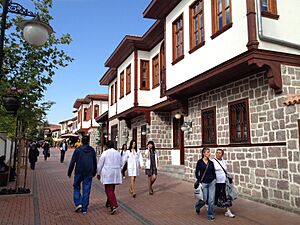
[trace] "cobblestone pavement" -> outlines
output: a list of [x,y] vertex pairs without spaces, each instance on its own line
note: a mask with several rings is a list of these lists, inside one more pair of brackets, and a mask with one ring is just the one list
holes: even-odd
[[154,196],[149,196],[147,188],[147,178],[141,171],[141,176],[137,177],[136,186],[137,198],[132,198],[129,194],[129,178],[125,179],[123,185],[117,186],[116,193],[120,207],[115,215],[110,215],[104,205],[106,200],[105,193],[102,184],[96,179],[93,180],[88,214],[75,213],[72,197],[72,188],[73,176],[70,180],[66,175],[67,166],[73,150],[68,151],[66,155],[66,163],[59,163],[59,149],[52,149],[50,158],[45,162],[41,156],[36,166],[36,170],[28,175],[30,181],[28,185],[31,187],[32,193],[28,195],[20,196],[4,196],[0,197],[0,225],[47,225],[100,224],[133,225],[137,224],[154,225],[182,225],[207,224],[216,223],[222,225],[279,225],[284,224],[289,225],[300,224],[300,216],[296,214],[291,213],[248,200],[240,199],[235,201],[232,210],[236,215],[234,219],[225,217],[223,209],[216,209],[216,218],[215,222],[208,221],[206,215],[206,209],[202,209],[200,215],[196,214],[193,207],[195,200],[193,196],[193,185],[190,183],[159,174],[157,181],[154,185]]

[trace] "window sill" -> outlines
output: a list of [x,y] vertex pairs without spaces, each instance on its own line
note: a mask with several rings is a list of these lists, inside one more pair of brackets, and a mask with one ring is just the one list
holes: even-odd
[[262,11],[261,14],[262,17],[266,17],[272,19],[278,20],[279,19],[279,15],[271,13],[271,12]]
[[128,95],[132,92],[130,91],[125,94]]
[[140,88],[140,90],[147,91],[151,90],[149,89],[151,88]]
[[189,54],[191,54],[200,48],[205,45],[205,41],[202,42],[190,49]]
[[213,39],[217,37],[218,36],[232,27],[233,23],[232,22],[223,27],[219,30],[214,33],[211,37],[211,39]]
[[125,96],[123,95],[122,97],[121,95],[119,99],[121,99]]
[[172,65],[174,65],[183,59],[184,59],[184,55],[182,55],[180,56],[174,60],[173,59]]

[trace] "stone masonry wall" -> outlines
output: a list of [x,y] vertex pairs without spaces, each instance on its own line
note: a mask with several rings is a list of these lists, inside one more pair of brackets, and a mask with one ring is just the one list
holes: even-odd
[[[230,173],[234,174],[235,180],[235,184],[241,194],[251,198],[281,207],[291,209],[295,211],[299,210],[300,204],[300,183],[299,144],[298,127],[297,122],[300,118],[299,113],[300,112],[299,105],[287,106],[284,103],[290,95],[300,94],[300,68],[295,68],[282,65],[283,93],[277,95],[269,86],[267,76],[262,73],[256,74],[238,81],[231,83],[189,99],[189,115],[184,120],[193,122],[193,129],[192,133],[185,133],[185,158],[186,174],[189,179],[194,180],[194,172],[197,160],[201,157],[201,148],[189,147],[190,146],[202,146],[201,121],[201,110],[211,107],[216,107],[217,140],[218,144],[225,148],[225,157],[228,161]],[[230,142],[229,135],[229,126],[228,103],[247,98],[249,99],[250,128],[251,143],[256,145],[249,147],[229,147]],[[282,144],[276,145],[271,143],[286,143],[286,145]],[[213,154],[217,148],[211,148]]]
[[91,128],[90,130],[89,128],[90,142],[90,146],[92,146],[95,150],[97,146],[97,141],[99,133],[98,135],[98,129],[96,128]]

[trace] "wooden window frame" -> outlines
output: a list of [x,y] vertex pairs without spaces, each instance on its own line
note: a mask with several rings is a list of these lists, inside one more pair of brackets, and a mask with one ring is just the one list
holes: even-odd
[[114,84],[112,84],[111,87],[110,95],[111,94],[110,98],[111,96],[110,101],[111,101],[110,105],[112,106],[114,103],[114,95],[115,93],[114,88]]
[[300,119],[298,119],[298,134],[299,144],[299,148],[297,149],[300,149]]
[[124,96],[124,69],[120,74],[120,97],[118,98],[122,99]]
[[83,113],[83,121],[88,121],[88,108],[84,108]]
[[117,86],[118,88],[117,82],[116,80],[115,85],[115,92],[114,103],[117,103],[118,94],[117,96],[118,92],[118,90]]
[[[140,90],[150,90],[150,80],[149,82],[150,76],[150,72],[149,68],[151,67],[149,67],[150,61],[148,60],[142,60],[141,58],[140,63]],[[146,85],[144,88],[142,84],[143,84],[143,75],[142,66],[144,62],[147,63],[146,66],[147,67],[146,70]]]
[[[184,58],[184,25],[183,12],[181,15],[176,18],[176,19],[172,24],[172,50],[173,60],[172,65],[174,65],[180,61]],[[182,32],[182,40],[180,43],[180,45],[178,45],[178,41],[176,38],[176,34],[180,32]],[[176,28],[176,23],[180,20],[182,20],[182,25],[179,29],[178,32]],[[182,45],[182,54],[178,55],[177,54],[177,46],[179,46]]]
[[212,0],[212,34],[211,39],[213,39],[215,38],[232,27],[232,4],[231,0],[229,0],[230,14],[230,21],[227,25],[226,21],[225,2],[227,0],[222,0],[222,22],[223,26],[220,28],[219,29],[218,16],[218,0]]
[[181,137],[179,136],[183,135],[183,131],[181,130],[181,126],[182,126],[184,121],[183,116],[179,119],[173,118],[173,122],[172,126],[173,132],[173,148],[176,149],[180,149],[181,142],[181,138],[183,138],[183,136]]
[[[242,99],[242,100],[231,102],[228,105],[229,121],[230,139],[230,143],[237,144],[241,143],[242,144],[246,144],[244,143],[250,144],[251,140],[250,135],[250,128],[249,109],[249,100],[247,99]],[[246,121],[247,137],[242,139],[243,133],[244,135],[243,124],[245,124],[245,121],[241,121],[240,124],[240,126],[241,138],[238,138],[237,135],[236,117],[236,113],[233,113],[233,107],[236,107],[241,104],[245,104],[246,113],[245,111]],[[242,117],[244,116],[240,114],[241,119],[245,119]]]
[[137,127],[136,127],[132,129],[132,140],[135,140],[137,144]]
[[[94,106],[94,118],[97,118],[99,115],[99,105],[97,104],[95,105]],[[97,111],[97,115],[96,113]]]
[[[152,89],[153,89],[157,87],[160,85],[160,67],[159,58],[159,54],[158,54],[152,58]],[[156,67],[154,66],[158,66],[157,71],[155,69]],[[157,72],[157,74],[154,73]],[[157,77],[157,79],[154,78]],[[155,63],[156,62],[158,63]],[[155,76],[156,75],[158,76]]]
[[126,67],[126,95],[130,94],[131,92],[131,63],[130,65]]
[[[202,144],[205,145],[216,145],[217,143],[217,136],[216,117],[216,107],[210,107],[212,108],[208,108],[201,111],[202,130]],[[208,113],[209,115],[213,115],[213,122],[212,120],[213,125],[208,127],[207,121],[209,123],[210,122],[207,117]],[[209,129],[210,129],[208,132],[206,131]],[[209,141],[210,140],[212,141]]]
[[263,10],[262,4],[262,0],[260,0],[261,12],[261,16],[266,17],[271,19],[275,19],[278,20],[279,18],[279,16],[277,12],[277,1],[275,0],[268,0],[268,10],[266,11]]
[[[195,0],[191,6],[190,4],[189,10],[189,14],[190,36],[190,49],[189,53],[191,54],[192,53],[203,46],[204,46],[205,42],[205,32],[204,23],[205,25],[204,18],[204,0]],[[198,20],[198,24],[197,31],[201,40],[200,41],[198,44],[195,44],[195,30],[194,21],[197,16]],[[202,4],[201,10],[195,15],[193,15],[193,9],[195,5],[199,5],[197,4]],[[203,19],[203,27],[201,27],[200,19],[201,15]],[[201,30],[203,30],[203,39],[201,39]]]

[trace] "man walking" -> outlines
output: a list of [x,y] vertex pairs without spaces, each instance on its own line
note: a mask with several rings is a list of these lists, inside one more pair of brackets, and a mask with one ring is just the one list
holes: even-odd
[[65,152],[68,150],[68,146],[66,140],[63,140],[63,141],[60,146],[61,155],[60,160],[61,163],[65,162],[64,161],[65,156]]
[[115,214],[118,207],[118,206],[115,194],[115,185],[120,184],[122,184],[122,176],[121,172],[122,164],[122,159],[120,153],[116,150],[114,149],[114,145],[112,141],[108,141],[107,144],[108,149],[102,153],[97,166],[97,178],[99,181],[101,176],[101,181],[104,185],[105,187],[106,197],[107,195],[106,207],[111,209],[111,214]]
[[28,156],[31,170],[34,170],[35,168],[35,164],[37,161],[37,157],[39,156],[39,152],[37,146],[35,142],[32,142],[29,147],[29,151]]
[[48,141],[45,141],[43,145],[43,150],[44,158],[46,161],[49,156],[50,158],[50,143],[49,145]]
[[[69,167],[67,174],[70,178],[75,165],[75,172],[73,188],[73,198],[75,206],[75,211],[78,212],[81,210],[83,214],[86,214],[88,209],[90,192],[92,182],[92,178],[96,175],[97,162],[95,150],[89,145],[89,136],[82,136],[82,145],[73,152],[72,158]],[[82,193],[81,195],[80,188],[82,182]]]

